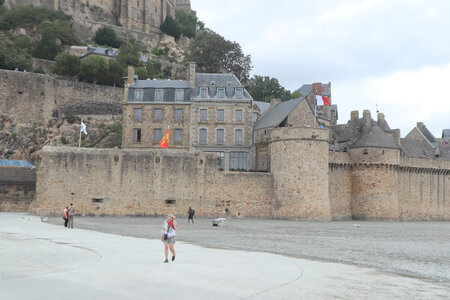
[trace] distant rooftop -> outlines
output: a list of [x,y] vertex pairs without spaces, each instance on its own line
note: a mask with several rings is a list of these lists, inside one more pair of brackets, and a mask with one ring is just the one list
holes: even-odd
[[[305,84],[295,91],[299,91],[303,97],[307,97],[313,90],[313,84]],[[323,86],[324,90],[321,94],[324,96],[330,96],[329,86],[328,83],[322,83],[322,88]]]
[[0,167],[35,167],[35,165],[23,160],[14,160],[0,159]]
[[258,120],[254,127],[255,130],[266,128],[270,128],[277,127],[288,116],[291,111],[299,105],[304,98],[295,99],[279,103],[272,108],[264,115]]

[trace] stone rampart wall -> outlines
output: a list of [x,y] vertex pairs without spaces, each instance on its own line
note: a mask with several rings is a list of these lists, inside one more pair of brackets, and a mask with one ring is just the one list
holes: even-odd
[[400,219],[405,221],[416,220],[450,220],[450,161],[431,159],[402,157],[400,162],[398,179],[399,183],[399,209]]
[[37,214],[57,214],[72,201],[78,214],[87,215],[164,215],[170,213],[184,216],[191,205],[198,216],[209,217],[225,216],[260,217],[270,217],[273,194],[273,178],[271,174],[263,173],[233,172],[221,172],[219,158],[213,155],[172,152],[168,150],[143,151],[135,150],[101,149],[83,149],[64,147],[45,147],[41,152],[42,159],[39,167],[37,185],[37,197],[30,207],[30,211]]
[[36,169],[20,167],[0,167],[0,211],[16,212],[17,211],[27,211],[30,204],[35,194],[36,188]]
[[[352,163],[349,153],[337,152],[330,152],[329,159],[329,196],[333,219],[359,218],[378,219],[389,219],[409,221],[420,220],[450,220],[450,161],[420,158],[402,157],[395,163],[393,154],[386,150],[382,155],[386,156],[386,161],[382,161],[380,156],[371,156],[374,149],[369,149],[369,153],[361,155],[361,159],[357,159],[358,163]],[[382,148],[375,151],[382,153]]]
[[351,196],[352,198],[351,189],[351,167],[349,154],[345,152],[329,152],[329,169],[328,184],[330,205],[333,220],[338,220],[351,219],[352,217]]
[[7,115],[17,124],[31,124],[35,122],[45,122],[62,114],[94,114],[122,114],[121,100],[123,97],[123,89],[106,86],[56,79],[48,75],[10,71],[6,70],[0,70],[0,112]]

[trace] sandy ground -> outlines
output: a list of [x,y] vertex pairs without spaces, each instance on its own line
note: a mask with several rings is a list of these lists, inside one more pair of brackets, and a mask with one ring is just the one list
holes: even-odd
[[[187,218],[178,218],[177,240],[207,247],[276,253],[294,257],[333,262],[337,262],[373,268],[383,271],[432,280],[450,288],[450,222],[356,222],[352,221],[336,222],[313,222],[259,219],[228,219],[224,227],[213,227],[210,219],[195,219],[195,225],[187,225]],[[151,217],[75,217],[75,227],[128,236],[155,239],[159,238],[164,219]],[[62,225],[62,218],[50,217],[49,223]]]
[[[79,227],[69,229],[42,222],[38,216],[28,216],[22,213],[0,213],[0,299],[101,299],[296,299],[450,299],[450,288],[440,281],[430,279],[404,276],[361,266],[304,259],[269,253],[244,250],[230,250],[199,246],[178,240],[176,244],[177,259],[163,264],[163,246],[160,240],[148,236],[159,237],[162,219],[146,218],[77,218]],[[337,236],[338,231],[332,231],[345,223],[314,223],[254,220],[230,220],[224,228],[213,228],[208,220],[198,220],[195,226],[187,227],[180,220],[179,238],[190,237],[196,244],[198,239],[216,244],[233,244],[240,247],[262,240],[261,245],[266,245],[268,251],[279,245],[294,247],[296,238],[289,236],[280,236],[277,232],[291,230],[290,234],[298,234],[303,242],[310,240],[302,230],[317,230],[321,237],[317,243],[325,247],[332,244],[324,240]],[[80,229],[82,223],[95,227],[120,232],[121,235],[104,233],[94,230]],[[124,231],[140,234],[146,238],[129,236]],[[352,233],[347,239],[341,234],[341,244],[351,240]],[[379,229],[380,239],[390,231]],[[409,250],[404,249],[402,261],[410,254]],[[391,247],[379,245],[380,252]],[[373,232],[383,223],[374,223]],[[265,230],[258,230],[257,224],[264,225]],[[413,244],[428,244],[425,240]],[[360,254],[358,262],[365,262]],[[52,222],[61,223],[55,218]],[[447,250],[445,244],[441,251]],[[340,228],[344,232],[351,230]],[[296,223],[300,228],[294,229]],[[444,274],[447,266],[443,266]]]

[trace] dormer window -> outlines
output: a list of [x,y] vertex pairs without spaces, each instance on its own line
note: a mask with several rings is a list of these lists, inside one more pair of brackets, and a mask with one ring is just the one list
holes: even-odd
[[143,99],[143,90],[141,89],[136,89],[135,92],[135,101],[142,101]]
[[177,89],[175,93],[175,101],[178,102],[183,102],[184,100],[184,90],[182,89]]
[[200,92],[200,97],[204,99],[208,97],[208,88],[206,87],[201,87]]
[[236,88],[235,91],[235,97],[239,99],[242,99],[243,97],[243,88]]
[[156,89],[155,92],[155,101],[163,101],[163,89]]
[[220,98],[224,98],[225,96],[225,88],[218,88],[217,91],[217,97]]

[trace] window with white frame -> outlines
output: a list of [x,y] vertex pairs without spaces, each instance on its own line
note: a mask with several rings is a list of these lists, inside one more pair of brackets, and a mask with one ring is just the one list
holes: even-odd
[[243,98],[243,88],[236,88],[235,90],[235,94],[236,98],[240,99]]
[[200,109],[200,122],[207,122],[207,109]]
[[161,108],[158,108],[154,109],[154,121],[157,122],[161,122],[162,120],[162,110]]
[[217,129],[216,135],[217,133],[216,143],[219,145],[223,145],[224,143],[224,129]]
[[154,128],[153,131],[153,144],[159,144],[162,138],[162,129],[160,128]]
[[141,122],[142,120],[142,109],[140,108],[135,108],[134,111],[134,121],[137,122]]
[[174,132],[174,143],[177,144],[182,144],[182,129],[175,129]]
[[174,112],[174,122],[178,123],[182,123],[183,121],[183,109],[175,109]]
[[156,89],[155,92],[155,101],[163,101],[163,93],[164,95],[163,89]]
[[176,89],[175,96],[175,101],[178,102],[183,102],[184,100],[184,90],[182,89]]
[[242,129],[236,129],[235,132],[235,145],[242,145],[242,137],[243,133]]
[[208,96],[208,88],[206,87],[201,87],[200,90],[200,97],[203,98],[207,98]]
[[247,168],[247,158],[248,154],[247,152],[243,152],[233,151],[231,152],[230,153],[230,170],[246,170]]
[[217,91],[217,97],[220,98],[224,98],[225,96],[225,88],[218,88]]
[[217,112],[217,122],[220,123],[224,123],[224,109],[218,109]]
[[203,128],[199,130],[199,144],[207,144],[207,129],[203,129]]
[[135,101],[142,101],[143,99],[143,90],[141,89],[136,89],[135,92]]
[[236,110],[235,115],[235,122],[237,123],[241,123],[243,122],[242,115],[242,110]]

